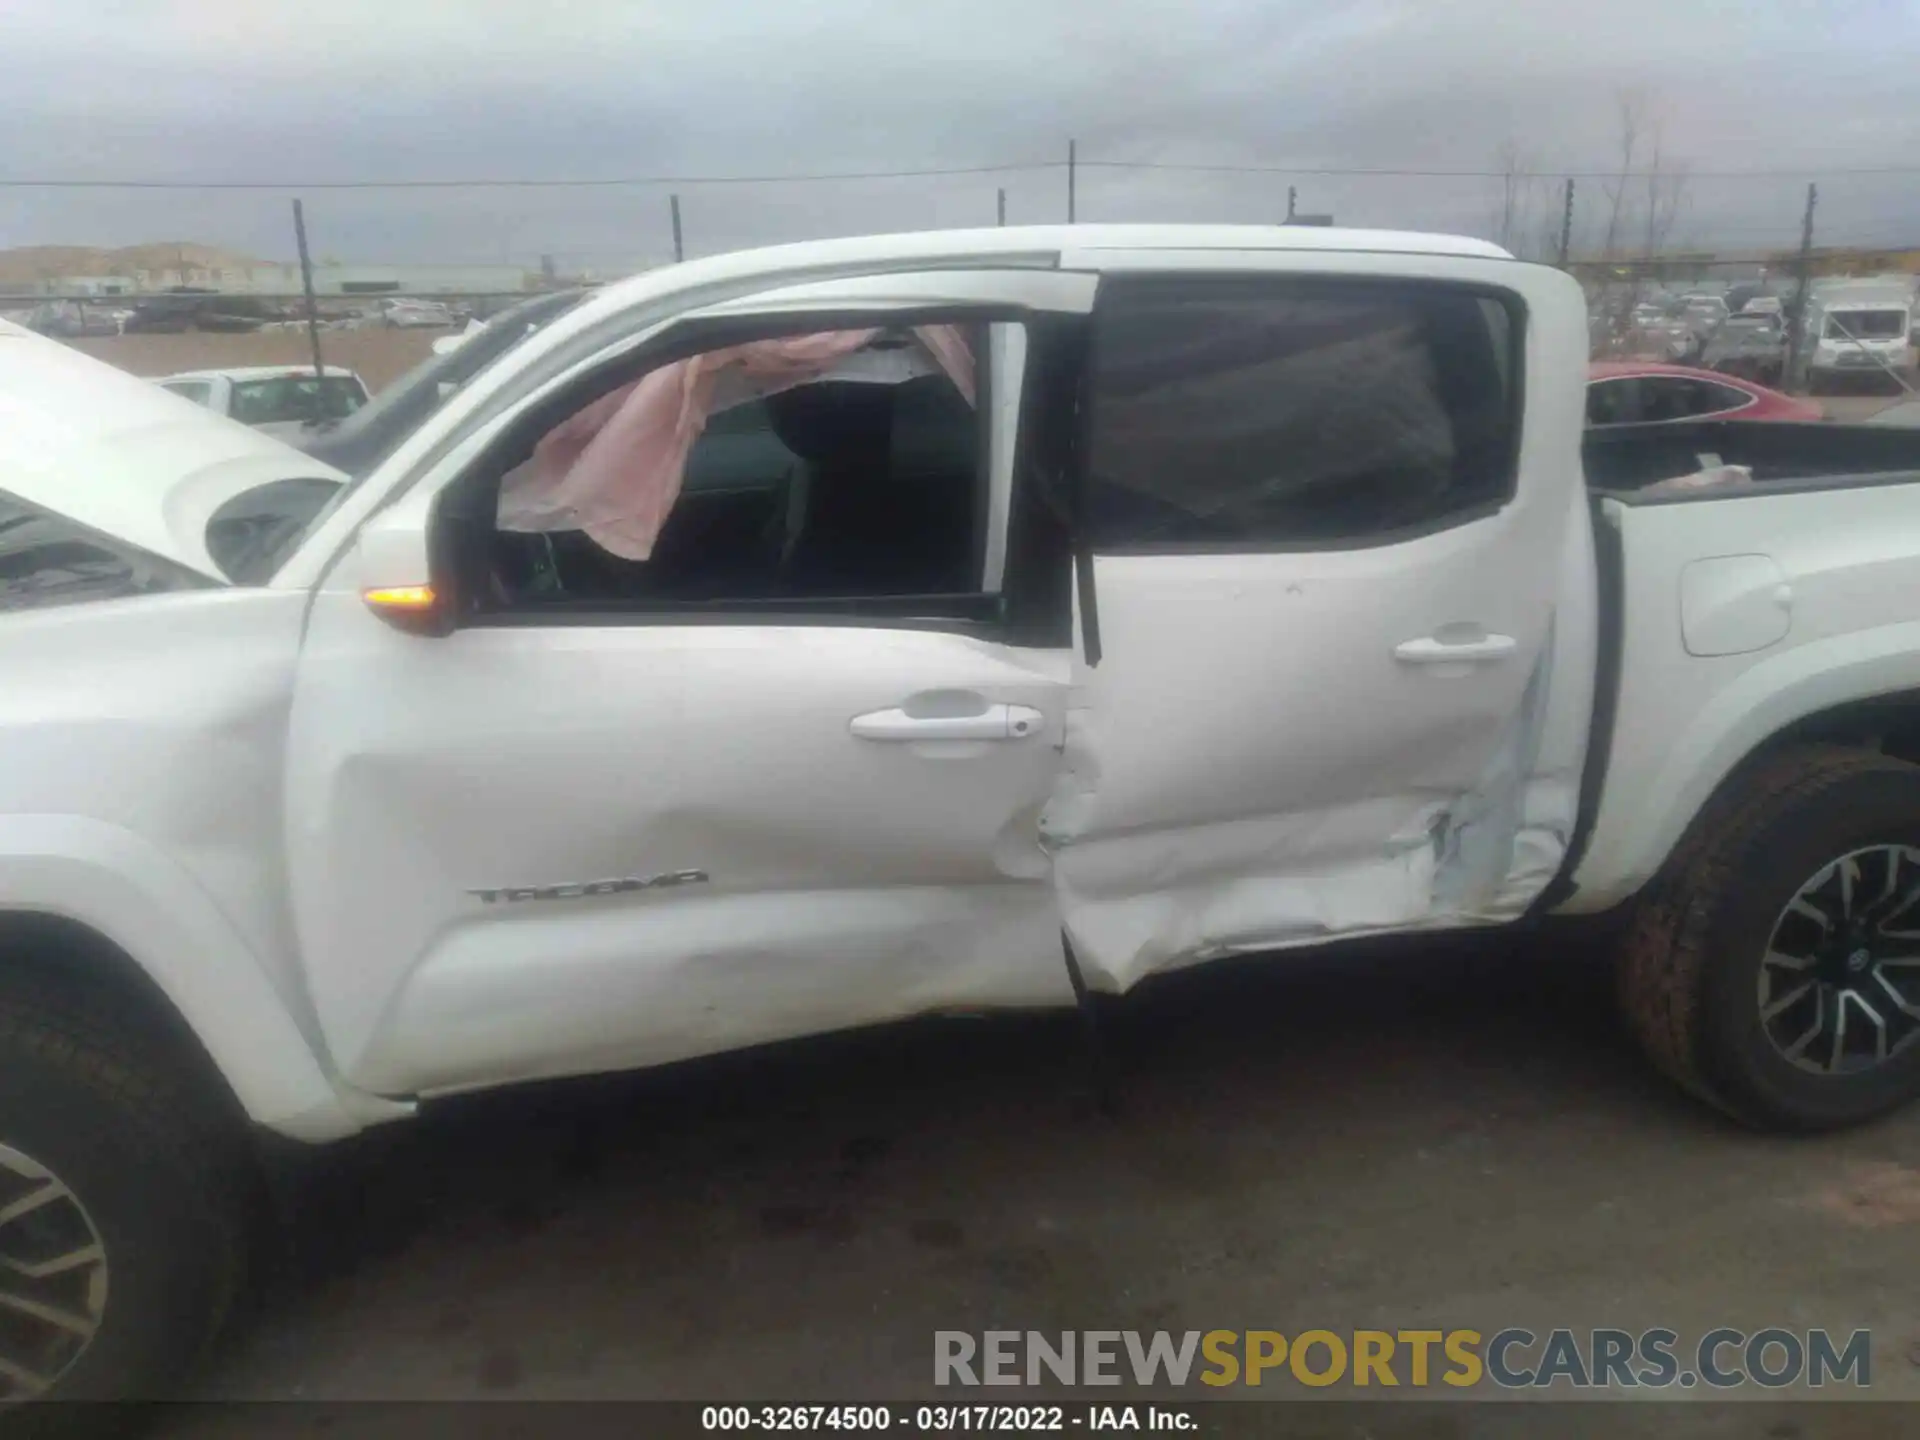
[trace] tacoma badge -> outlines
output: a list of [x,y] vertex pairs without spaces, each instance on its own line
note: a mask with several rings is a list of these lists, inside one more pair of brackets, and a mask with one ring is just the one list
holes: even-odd
[[702,870],[686,870],[645,877],[619,878],[541,886],[472,889],[467,892],[480,898],[487,903],[554,900],[607,895],[708,882],[710,876]]

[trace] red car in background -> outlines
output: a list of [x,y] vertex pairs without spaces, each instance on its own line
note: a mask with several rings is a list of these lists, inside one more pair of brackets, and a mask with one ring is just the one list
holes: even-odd
[[1657,362],[1609,361],[1590,365],[1586,420],[1589,426],[1704,419],[1735,419],[1765,421],[1818,421],[1826,418],[1818,404],[1778,392],[1746,379],[1708,370]]

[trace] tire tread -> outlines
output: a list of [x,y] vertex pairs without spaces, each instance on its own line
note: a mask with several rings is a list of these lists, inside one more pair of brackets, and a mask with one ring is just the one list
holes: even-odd
[[1755,845],[1764,844],[1772,824],[1785,812],[1859,776],[1877,773],[1911,774],[1916,767],[1876,751],[1829,745],[1807,745],[1778,750],[1756,761],[1706,805],[1661,872],[1643,894],[1623,942],[1618,972],[1621,1007],[1633,1032],[1655,1066],[1690,1093],[1746,1124],[1770,1128],[1779,1124],[1778,1117],[1762,1115],[1716,1078],[1701,1045],[1701,1007],[1711,950],[1710,927],[1713,916],[1744,871],[1744,859]]
[[[196,1213],[204,1222],[213,1292],[196,1332],[164,1337],[170,1370],[190,1369],[204,1360],[239,1295],[248,1260],[248,1202],[253,1192],[253,1167],[229,1096],[213,1091],[167,1036],[155,1033],[115,1004],[113,992],[57,983],[27,967],[10,968],[0,962],[0,1078],[11,1068],[34,1067],[53,1072],[127,1120],[144,1152],[129,1163],[160,1168],[196,1197]],[[178,1379],[174,1373],[127,1377],[135,1391],[125,1398],[148,1399],[147,1391]]]

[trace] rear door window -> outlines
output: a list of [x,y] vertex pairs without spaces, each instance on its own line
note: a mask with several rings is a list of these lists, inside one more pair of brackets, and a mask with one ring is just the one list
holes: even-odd
[[1518,297],[1461,285],[1288,277],[1199,277],[1114,279],[1104,284],[1094,331],[1087,512],[1095,546],[1106,550],[1161,546],[1224,550],[1377,543],[1478,518],[1514,495],[1520,389],[1514,366],[1525,324]]

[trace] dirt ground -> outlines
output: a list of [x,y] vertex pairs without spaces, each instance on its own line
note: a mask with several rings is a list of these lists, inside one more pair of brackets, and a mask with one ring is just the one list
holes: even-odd
[[[935,1329],[1442,1328],[1671,1327],[1693,1338],[1715,1325],[1871,1328],[1875,1397],[1920,1396],[1920,1111],[1842,1136],[1789,1141],[1742,1132],[1654,1076],[1614,1025],[1605,969],[1563,941],[1453,940],[1214,966],[1149,986],[1108,1011],[1118,1112],[1092,1105],[1080,1032],[1071,1015],[918,1023],[635,1076],[448,1103],[324,1156],[295,1188],[300,1265],[282,1276],[201,1390],[211,1399],[929,1399]],[[1843,1405],[1727,1428],[1718,1406],[1611,1405],[1607,1422],[1497,1432],[1818,1436],[1899,1434]],[[1398,1431],[1376,1403],[1348,1434],[1495,1434],[1484,1425]]]
[[[140,376],[158,376],[199,369],[311,363],[310,340],[305,330],[277,330],[243,334],[137,334],[68,340],[77,348]],[[433,340],[449,332],[443,330],[370,328],[321,332],[323,362],[355,369],[371,389],[377,392],[430,354]]]

